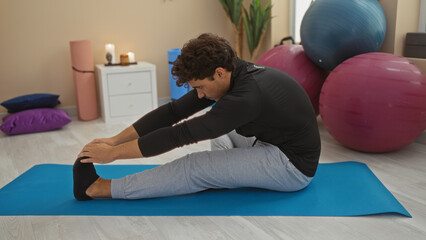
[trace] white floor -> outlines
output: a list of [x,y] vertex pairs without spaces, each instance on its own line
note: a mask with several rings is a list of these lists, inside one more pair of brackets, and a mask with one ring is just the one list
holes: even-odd
[[[426,145],[415,142],[399,151],[383,154],[368,154],[350,150],[337,143],[319,122],[322,140],[322,152],[320,162],[358,161],[366,163],[383,183],[414,217],[408,218],[393,214],[356,217],[242,217],[238,216],[228,217],[116,217],[94,216],[6,216],[0,217],[0,239],[109,239],[277,239],[426,239]],[[104,124],[101,119],[85,122],[74,119],[71,123],[61,130],[42,133],[13,136],[6,136],[0,132],[0,188],[36,164],[51,163],[72,164],[81,148],[94,138],[110,136],[117,133],[131,123]],[[193,151],[210,150],[209,140],[197,144],[177,149],[158,157],[133,160],[119,160],[115,164],[163,164]]]

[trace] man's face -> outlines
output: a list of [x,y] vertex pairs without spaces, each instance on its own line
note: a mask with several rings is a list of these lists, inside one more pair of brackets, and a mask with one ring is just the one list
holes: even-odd
[[[200,99],[204,97],[205,98],[216,101],[216,102],[228,92],[229,87],[230,83],[230,71],[229,74],[228,74],[224,73],[219,73],[215,72],[213,76],[213,80],[207,78],[199,80],[194,80],[188,81],[192,88],[196,89],[198,96]],[[229,75],[229,79],[228,80],[228,75]]]

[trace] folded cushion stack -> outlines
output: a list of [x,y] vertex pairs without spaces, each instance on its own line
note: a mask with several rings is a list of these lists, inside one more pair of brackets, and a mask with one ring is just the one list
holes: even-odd
[[16,97],[8,100],[1,103],[1,105],[7,109],[10,114],[3,118],[3,123],[0,127],[0,130],[9,135],[13,135],[27,133],[42,132],[60,128],[71,122],[71,120],[65,111],[53,108],[60,103],[59,99],[59,95],[42,93],[37,93]]

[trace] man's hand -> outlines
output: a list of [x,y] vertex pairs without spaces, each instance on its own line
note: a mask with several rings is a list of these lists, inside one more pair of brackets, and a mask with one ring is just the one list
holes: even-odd
[[112,162],[115,160],[114,147],[104,142],[99,141],[95,141],[99,139],[95,139],[95,140],[86,145],[79,154],[78,157],[90,157],[85,159],[81,160],[82,163],[88,163],[90,162],[95,163],[99,163],[103,164]]

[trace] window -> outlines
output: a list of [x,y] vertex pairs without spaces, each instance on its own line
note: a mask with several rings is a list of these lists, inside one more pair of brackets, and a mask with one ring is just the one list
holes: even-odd
[[301,40],[300,35],[300,29],[302,20],[305,13],[309,7],[310,5],[314,0],[291,0],[290,4],[291,14],[291,19],[290,23],[291,25],[290,32],[291,36],[293,36],[296,43],[300,43]]
[[421,32],[426,32],[426,0],[421,0],[420,14],[419,17],[419,27],[418,31]]

